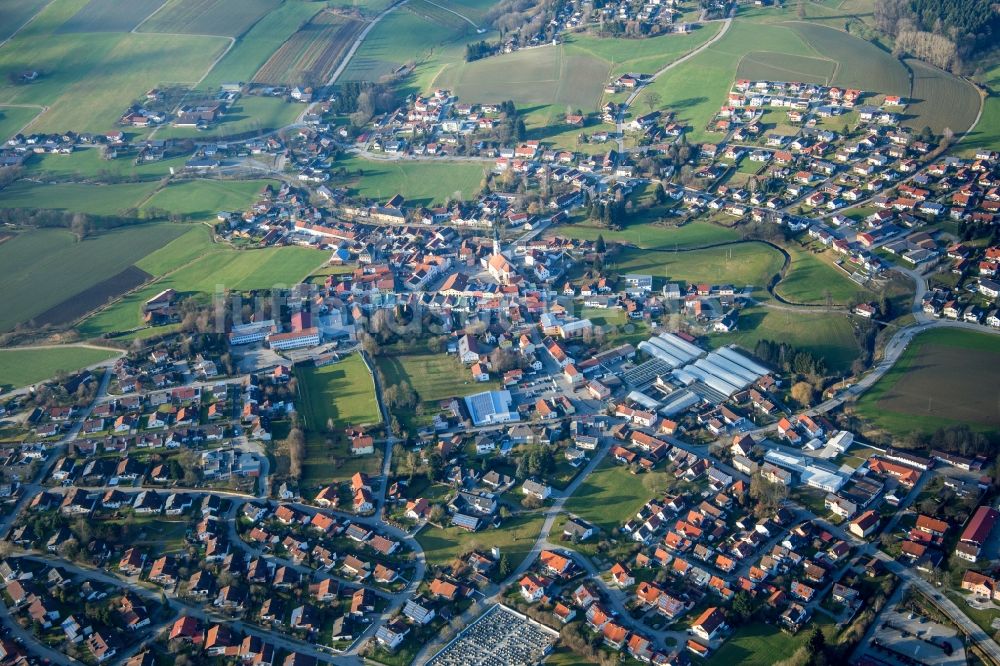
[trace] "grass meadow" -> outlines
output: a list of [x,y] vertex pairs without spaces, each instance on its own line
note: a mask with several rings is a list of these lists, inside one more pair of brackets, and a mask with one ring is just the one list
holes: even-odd
[[75,183],[65,183],[49,184],[20,180],[5,188],[0,197],[0,207],[9,208],[41,208],[71,212],[78,212],[102,216],[114,216],[139,205],[157,189],[157,182],[121,183],[102,185]]
[[585,479],[564,505],[565,512],[574,514],[594,524],[607,533],[623,523],[648,501],[667,488],[668,475],[663,472],[655,472],[633,475],[627,467],[605,460]]
[[822,357],[831,373],[846,372],[860,352],[853,332],[853,328],[847,313],[812,312],[806,309],[794,312],[768,308],[764,306],[753,306],[740,311],[739,330],[731,333],[714,333],[709,336],[709,342],[714,347],[735,343],[752,353],[760,339],[784,342]]
[[60,372],[72,372],[116,357],[118,353],[112,350],[106,350],[77,346],[58,347],[39,349],[0,349],[0,392],[27,386],[54,376]]
[[265,14],[275,9],[281,4],[281,0],[167,0],[167,4],[140,27],[143,32],[158,33],[178,33],[238,37],[244,33]]
[[[423,162],[391,160],[372,160],[350,155],[335,162],[332,182],[338,186],[346,186],[353,195],[381,200],[385,200],[400,192],[412,204],[430,205],[458,195],[466,199],[473,198],[479,191],[485,172],[490,166],[485,162]],[[347,170],[346,177],[335,174],[340,167]]]
[[175,214],[196,218],[213,218],[217,212],[225,210],[244,210],[251,204],[257,195],[271,180],[227,181],[198,179],[172,182],[149,198],[142,207],[163,209]]
[[516,568],[530,552],[541,529],[545,517],[538,511],[516,515],[506,520],[500,528],[473,532],[456,527],[449,527],[442,529],[428,525],[417,534],[416,538],[424,552],[428,565],[446,565],[457,557],[474,549],[489,551],[493,547],[499,548],[502,554],[506,555],[512,569]]
[[4,106],[0,105],[0,142],[5,141],[19,132],[24,127],[30,123],[41,111],[41,109],[33,106]]
[[666,250],[648,251],[629,248],[621,251],[611,259],[611,266],[620,273],[642,273],[673,282],[679,281],[691,284],[706,282],[713,284],[732,284],[738,289],[751,284],[756,290],[763,290],[770,280],[781,268],[783,261],[782,255],[776,250],[762,243],[740,243],[722,247],[675,252]]
[[1000,144],[1000,64],[985,73],[981,78],[983,84],[989,92],[983,103],[983,111],[979,121],[966,140],[959,144],[958,149],[968,155],[973,155],[977,149],[990,149],[995,150]]

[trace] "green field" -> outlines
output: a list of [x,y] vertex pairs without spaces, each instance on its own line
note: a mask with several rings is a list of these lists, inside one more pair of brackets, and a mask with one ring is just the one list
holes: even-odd
[[306,109],[304,105],[286,101],[282,98],[246,95],[239,98],[220,121],[203,130],[192,127],[183,127],[165,126],[157,133],[157,137],[162,139],[179,138],[203,139],[209,137],[234,137],[249,134],[259,134],[279,129],[295,122],[297,117]]
[[0,40],[7,38],[27,22],[41,9],[46,5],[48,0],[2,0],[0,4]]
[[389,385],[398,384],[406,380],[417,393],[420,401],[429,404],[453,397],[470,395],[481,391],[495,389],[500,385],[497,381],[485,382],[477,382],[472,379],[471,372],[451,354],[415,354],[400,356],[379,356],[376,363],[384,374]]
[[775,286],[774,291],[777,296],[795,304],[826,305],[828,295],[832,304],[841,305],[847,304],[860,294],[867,298],[871,298],[871,292],[855,282],[842,270],[834,265],[828,253],[819,255],[792,244],[785,247],[791,257],[791,264],[784,278]]
[[612,64],[611,74],[616,76],[629,72],[640,72],[650,74],[704,43],[716,35],[721,28],[719,23],[703,24],[691,33],[683,35],[664,35],[639,39],[604,38],[586,35],[569,34],[566,38],[566,53],[581,52]]
[[[298,379],[299,407],[309,432],[306,445],[306,457],[303,467],[303,479],[308,483],[322,485],[337,479],[349,478],[355,471],[377,473],[377,460],[376,456],[352,457],[342,431],[347,427],[379,424],[381,419],[375,395],[373,381],[361,356],[354,354],[336,363],[319,368],[303,367],[294,370]],[[331,434],[326,432],[328,420],[332,420],[335,432]],[[336,441],[332,447],[326,443],[328,437]],[[335,457],[341,461],[339,466],[333,462]]]
[[429,424],[434,414],[438,412],[436,405],[442,400],[453,397],[462,397],[481,391],[499,388],[499,382],[495,380],[488,382],[477,382],[472,379],[471,372],[452,355],[427,353],[396,356],[379,356],[376,360],[377,365],[384,375],[387,386],[400,384],[404,381],[408,382],[416,393],[425,410],[424,416],[420,417],[411,411],[398,411],[394,414],[405,428],[420,427]]
[[901,62],[875,45],[840,30],[812,23],[792,22],[788,23],[812,49],[824,57],[840,63],[830,84],[845,87],[859,88],[870,93],[909,95],[910,87],[908,74]]
[[606,532],[618,527],[632,516],[649,500],[666,489],[668,474],[664,472],[648,472],[637,476],[632,474],[627,467],[613,463],[609,459],[602,462],[578,487],[576,491],[566,502],[564,506],[565,512],[574,514],[596,525]]
[[348,427],[379,424],[381,420],[375,396],[373,381],[360,354],[353,354],[338,362],[318,368],[302,367],[296,369],[302,406],[301,411],[307,428],[314,430],[325,430],[328,419],[333,419],[335,429],[340,430]]
[[240,181],[222,181],[199,179],[172,183],[152,196],[142,207],[164,209],[172,213],[195,218],[210,218],[220,211],[241,211],[246,209],[253,203],[260,192],[270,181],[262,180]]
[[560,225],[553,230],[550,235],[587,240],[593,240],[602,235],[606,242],[616,242],[630,244],[646,249],[666,249],[695,247],[739,240],[740,234],[734,230],[702,221],[695,221],[680,227],[668,227],[630,220],[622,231],[617,231],[581,224]]
[[164,0],[131,0],[127,3],[123,3],[118,0],[91,0],[71,18],[59,27],[58,32],[65,33],[129,32],[164,4]]
[[860,354],[847,313],[813,312],[806,308],[794,312],[768,308],[763,305],[743,309],[739,319],[739,330],[733,333],[713,334],[708,337],[712,347],[735,343],[752,352],[760,339],[784,342],[822,357],[831,372],[845,372]]
[[455,557],[475,549],[488,552],[492,547],[499,547],[502,554],[506,554],[512,569],[516,568],[530,552],[541,529],[545,516],[537,512],[515,516],[505,521],[499,529],[489,529],[474,533],[457,527],[441,529],[428,525],[416,535],[428,563],[432,565],[444,565],[450,563]]
[[71,233],[63,230],[46,229],[22,233],[0,245],[0,281],[5,287],[0,292],[0,330],[8,330],[19,322],[28,320],[122,271],[151,252],[178,237],[186,229],[176,225],[157,224],[128,227],[104,233],[77,243]]
[[907,59],[906,63],[913,73],[913,81],[912,100],[906,110],[906,115],[915,117],[906,119],[906,124],[919,131],[926,125],[939,134],[946,128],[950,128],[956,135],[960,135],[970,128],[978,113],[980,101],[979,93],[971,84],[948,73],[915,59]]
[[822,84],[828,84],[835,72],[837,63],[829,59],[764,51],[762,52],[749,52],[741,59],[736,76],[741,79],[810,82]]
[[[790,657],[800,647],[806,644],[812,631],[814,623],[793,635],[782,630],[776,625],[757,622],[738,628],[710,658],[702,662],[711,666],[728,666],[733,663],[748,666],[769,666]],[[817,614],[818,622],[823,628],[829,642],[833,641],[835,630],[825,615]]]
[[148,162],[136,165],[131,157],[109,160],[102,158],[100,148],[82,148],[68,154],[41,154],[31,156],[24,165],[27,174],[45,173],[50,176],[75,180],[107,180],[111,178],[131,178],[136,177],[146,180],[155,180],[167,176],[171,167],[179,171],[190,156],[184,155],[154,162]]
[[567,49],[561,46],[546,46],[532,49],[524,49],[504,56],[486,58],[469,63],[461,62],[446,68],[435,81],[435,85],[451,89],[462,99],[476,104],[511,99],[519,109],[528,113],[527,124],[532,127],[542,127],[552,134],[557,130],[550,127],[560,121],[568,110],[580,109],[587,113],[596,111],[610,71],[610,63],[581,51]]
[[[244,250],[236,250],[226,246],[214,246],[210,241],[208,227],[200,226],[178,228],[186,230],[185,235],[153,252],[137,263],[137,267],[160,279],[127,295],[120,300],[83,321],[77,329],[86,337],[96,337],[105,333],[130,330],[141,325],[141,309],[143,302],[164,289],[172,288],[182,293],[199,295],[204,298],[215,292],[216,288],[239,290],[266,289],[279,285],[291,285],[300,283],[328,258],[326,252],[300,247],[286,247]],[[150,336],[160,329],[148,329]]]
[[179,33],[238,37],[248,30],[262,16],[280,5],[280,0],[167,0],[167,4],[140,27],[143,32],[158,33]]
[[14,183],[0,191],[0,207],[9,208],[42,208],[84,213],[101,216],[116,216],[131,208],[135,208],[157,188],[157,182],[130,183],[99,185],[75,183],[45,184],[23,180]]
[[216,65],[202,83],[202,87],[207,90],[213,90],[224,83],[248,82],[274,51],[321,9],[315,3],[292,0],[284,3],[260,19]]
[[[425,205],[451,198],[472,199],[478,193],[485,173],[489,166],[487,162],[424,162],[393,160],[374,160],[350,155],[334,163],[333,184],[347,187],[352,195],[383,201],[400,192],[411,205]],[[340,167],[347,170],[346,178],[339,177],[336,172]]]
[[0,392],[29,385],[52,377],[60,372],[70,372],[111,359],[118,355],[116,351],[76,346],[39,349],[0,349]]
[[471,25],[450,13],[418,0],[411,0],[408,4],[390,13],[372,29],[352,59],[342,75],[341,80],[366,80],[375,81],[408,63],[417,63],[431,57],[435,51],[449,44],[464,43],[463,38],[478,37]]
[[668,251],[647,251],[627,248],[613,257],[612,261],[617,273],[635,273],[650,274],[655,278],[662,278],[668,281],[681,281],[691,284],[707,282],[713,284],[732,284],[738,289],[750,284],[761,291],[782,266],[783,258],[778,251],[762,243],[748,242],[707,249],[674,252]]
[[977,149],[990,149],[995,150],[1000,144],[1000,64],[986,72],[982,77],[982,82],[990,92],[984,101],[982,114],[975,128],[958,147],[967,154],[974,154]]
[[0,106],[0,142],[4,141],[16,134],[36,116],[41,110],[40,108],[32,107]]
[[194,84],[200,79],[227,45],[224,38],[184,35],[163,35],[124,33],[78,33],[32,34],[48,21],[31,23],[33,30],[20,33],[0,50],[0,72],[35,70],[41,73],[39,80],[29,84],[10,83],[5,76],[0,87],[0,104],[38,104],[50,106],[31,126],[38,131],[107,131],[114,128],[118,119],[131,103],[151,88],[166,84]]
[[976,429],[994,429],[1000,426],[1000,393],[993,372],[1000,362],[1000,337],[991,334],[952,329],[938,329],[921,333],[913,339],[897,364],[860,398],[855,409],[875,426],[896,435],[918,432],[929,432],[948,425],[966,424]]

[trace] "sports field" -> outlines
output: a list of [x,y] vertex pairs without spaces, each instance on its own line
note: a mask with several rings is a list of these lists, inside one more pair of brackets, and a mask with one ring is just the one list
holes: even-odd
[[[465,199],[473,198],[478,192],[489,162],[469,162],[372,160],[351,156],[338,160],[334,165],[333,185],[348,187],[351,194],[383,201],[399,192],[412,204],[428,205],[458,196]],[[342,167],[347,170],[346,179],[336,175],[336,170]]]
[[325,430],[328,419],[333,419],[335,430],[352,426],[373,425],[381,422],[372,379],[360,354],[353,354],[335,363],[318,368],[308,367],[297,368],[295,372],[301,397],[302,414],[306,427],[312,430]]
[[319,86],[326,83],[365,23],[361,21],[347,18],[328,12],[322,12],[316,16],[281,45],[253,77],[254,83]]
[[857,412],[878,427],[896,435],[919,431],[928,432],[943,426],[963,423],[979,429],[995,429],[1000,426],[1000,387],[995,378],[995,369],[1000,366],[1000,337],[991,334],[953,329],[938,329],[925,332],[915,337],[896,365],[857,402]]
[[142,207],[148,209],[157,208],[166,210],[172,213],[193,218],[213,218],[218,211],[241,211],[246,209],[253,203],[257,196],[270,181],[262,180],[238,181],[229,181],[199,179],[171,183],[157,192]]
[[627,249],[614,257],[613,266],[620,273],[633,273],[650,274],[655,278],[694,284],[706,282],[713,284],[731,284],[738,289],[749,285],[761,291],[782,266],[783,258],[779,252],[764,244],[749,242],[715,248],[675,252],[667,251],[650,251]]
[[40,349],[0,349],[0,392],[22,387],[50,378],[60,372],[72,372],[116,357],[120,353],[109,349],[101,349],[79,346],[66,346]]
[[119,0],[91,0],[73,16],[61,26],[56,33],[89,33],[112,32],[129,32],[151,14],[162,6],[165,0],[130,0],[124,3]]
[[764,339],[787,343],[823,358],[829,371],[833,373],[848,371],[852,362],[860,355],[848,313],[837,313],[815,312],[805,308],[795,311],[769,308],[765,306],[754,306],[741,311],[738,323],[739,330],[732,333],[711,334],[708,339],[714,347],[735,343],[752,353],[759,340]]
[[140,27],[143,32],[166,33],[178,33],[238,37],[248,30],[258,19],[281,4],[281,0],[167,0],[167,4]]
[[168,223],[128,227],[103,233],[78,243],[67,230],[45,229],[22,233],[0,245],[0,282],[5,286],[0,292],[0,330],[9,330],[19,322],[29,320],[66,301],[72,301],[74,296],[118,274],[150,253],[181,235],[186,228]]
[[[349,426],[375,425],[381,422],[372,379],[360,355],[354,354],[336,363],[319,368],[303,367],[295,369],[298,384],[300,409],[309,433],[306,444],[306,456],[303,466],[303,478],[306,483],[323,485],[335,480],[348,478],[356,471],[376,473],[377,458],[373,456],[352,457],[342,431]],[[331,435],[326,433],[328,419],[332,420],[335,432]],[[335,442],[333,446],[327,445],[327,437]],[[340,460],[340,467],[334,464],[334,458]]]

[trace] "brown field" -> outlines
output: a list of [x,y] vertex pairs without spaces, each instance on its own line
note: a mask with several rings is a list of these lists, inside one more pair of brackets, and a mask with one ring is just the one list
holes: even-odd
[[287,40],[264,64],[252,79],[254,83],[277,85],[321,85],[326,82],[365,23],[361,21],[337,15],[330,12],[321,12]]
[[149,280],[153,276],[133,265],[52,307],[34,318],[38,326],[49,324],[58,325],[70,323],[112,300],[128,292]]
[[1000,353],[985,349],[976,350],[945,344],[926,343],[902,365],[902,375],[879,395],[875,405],[885,419],[890,414],[907,415],[912,425],[917,426],[924,420],[932,422],[941,419],[992,427],[1000,427],[1000,412],[997,386],[994,382],[994,369],[1000,366]]

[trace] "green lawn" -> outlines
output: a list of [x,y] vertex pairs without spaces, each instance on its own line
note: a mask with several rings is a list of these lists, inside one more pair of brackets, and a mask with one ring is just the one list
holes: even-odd
[[783,631],[775,625],[756,622],[740,627],[709,659],[698,661],[713,666],[727,666],[731,664],[740,664],[746,666],[767,666],[788,658],[800,647],[806,644],[813,627],[818,622],[823,629],[829,643],[833,640],[835,629],[825,615],[817,614],[817,620],[794,635]]
[[29,385],[52,377],[59,372],[71,372],[113,358],[119,354],[113,351],[74,346],[46,349],[0,349],[0,392]]
[[155,180],[169,175],[171,166],[176,170],[181,170],[190,156],[184,155],[155,162],[149,162],[137,165],[134,161],[134,155],[112,160],[102,159],[100,150],[96,148],[86,148],[77,150],[67,155],[55,155],[51,154],[33,155],[25,164],[26,173],[31,174],[42,173],[52,176],[76,180],[91,179],[105,180],[109,177],[139,177],[145,180]]
[[[399,193],[405,197],[411,205],[440,203],[449,198],[471,199],[479,192],[481,183],[489,165],[485,162],[427,162],[372,160],[352,156],[337,161],[334,166],[333,184],[348,187],[353,195],[384,201]],[[341,168],[347,169],[347,177],[339,177],[335,171]]]
[[475,548],[487,551],[494,546],[500,548],[502,554],[506,554],[512,569],[516,568],[530,551],[545,519],[541,513],[535,512],[515,516],[505,521],[499,529],[489,529],[478,532],[472,532],[456,527],[440,529],[429,525],[419,532],[416,538],[424,552],[427,562],[432,565],[443,565],[452,561],[455,557]]
[[830,372],[845,372],[859,355],[859,351],[851,323],[846,313],[811,312],[805,308],[797,312],[773,309],[762,306],[746,308],[740,315],[738,332],[711,334],[708,339],[713,346],[735,343],[752,352],[759,340],[764,339],[788,343],[822,357]]
[[990,69],[981,77],[981,81],[991,93],[984,101],[983,111],[979,122],[965,141],[958,145],[964,154],[974,154],[977,149],[986,148],[995,150],[1000,143],[1000,64]]
[[437,403],[442,400],[458,396],[462,397],[482,391],[499,388],[499,381],[481,382],[474,381],[468,368],[461,364],[454,355],[429,353],[394,356],[381,356],[376,359],[377,365],[384,375],[388,387],[406,381],[412,386],[423,406],[424,413],[421,417],[411,410],[396,411],[395,415],[405,428],[421,427],[430,423],[432,416],[438,412]]
[[171,213],[196,218],[210,218],[220,211],[241,211],[247,209],[255,200],[261,191],[273,181],[261,180],[239,181],[225,181],[198,179],[171,183],[165,188],[154,194],[144,205],[143,209],[163,209]]
[[42,208],[84,213],[101,216],[117,216],[137,206],[149,196],[158,186],[156,182],[128,183],[101,185],[73,183],[45,184],[21,180],[5,188],[0,194],[0,207],[9,208]]
[[29,320],[81,292],[119,273],[158,248],[171,242],[185,231],[185,227],[161,223],[128,227],[102,233],[78,243],[72,234],[65,230],[45,229],[22,233],[0,245],[0,282],[5,286],[0,291],[0,330],[8,330],[19,322]]
[[665,490],[668,476],[665,472],[644,473],[637,476],[632,474],[627,467],[605,460],[580,485],[564,506],[565,512],[575,514],[599,527],[606,532],[618,527],[632,516],[639,508],[656,495]]
[[966,424],[975,429],[992,430],[1000,423],[1000,394],[992,372],[1000,361],[1000,338],[992,334],[953,329],[937,329],[924,332],[915,337],[895,366],[859,399],[856,405],[857,412],[876,426],[895,435],[902,435],[914,432],[928,432],[950,425]]
[[668,281],[681,281],[694,284],[706,282],[716,285],[730,283],[739,289],[749,284],[762,290],[780,269],[784,259],[779,252],[764,244],[750,242],[709,249],[674,252],[627,249],[614,256],[612,260],[616,272],[650,274],[655,278],[662,278]]
[[696,247],[739,240],[740,234],[734,230],[702,221],[691,222],[680,227],[672,227],[659,225],[649,222],[630,220],[622,231],[614,231],[584,224],[574,224],[560,225],[552,230],[551,235],[595,241],[598,236],[603,236],[606,242],[616,242],[632,244],[645,249],[666,249]]
[[296,119],[305,109],[305,105],[287,101],[282,98],[246,95],[238,99],[219,122],[204,130],[191,127],[179,127],[165,126],[155,135],[160,139],[182,138],[201,139],[208,137],[233,137],[248,134],[258,134],[276,130],[294,123]]
[[164,277],[126,296],[116,303],[86,319],[78,329],[85,337],[94,337],[110,332],[129,330],[141,324],[141,309],[143,302],[163,289],[172,288],[181,293],[207,297],[218,289],[242,291],[273,288],[277,285],[287,286],[300,283],[328,258],[327,252],[301,247],[287,247],[241,250],[236,250],[226,246],[208,247],[204,232],[191,230],[185,235],[191,239],[164,246],[163,251],[153,254],[140,268]]
[[775,293],[791,303],[808,304],[826,304],[828,294],[833,304],[846,304],[860,294],[867,299],[872,297],[872,293],[855,282],[841,269],[834,265],[830,253],[816,254],[793,243],[785,246],[792,259],[791,264],[785,277],[775,286]]
[[260,18],[280,5],[280,0],[168,0],[165,6],[141,26],[142,32],[161,33],[182,33],[220,35],[236,37],[244,33]]

